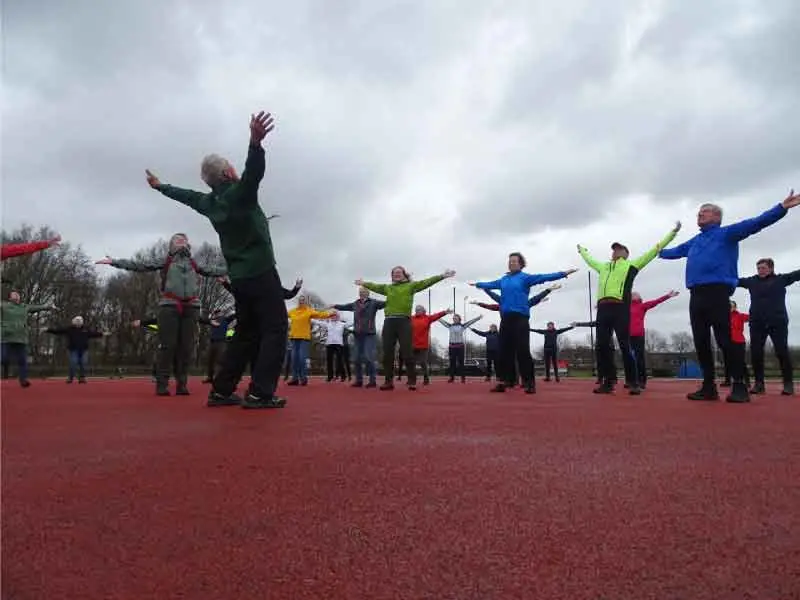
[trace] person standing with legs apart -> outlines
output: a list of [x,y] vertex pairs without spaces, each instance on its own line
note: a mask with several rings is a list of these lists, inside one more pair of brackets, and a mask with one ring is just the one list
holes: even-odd
[[476,317],[464,323],[461,322],[461,316],[457,314],[453,314],[453,324],[440,319],[439,323],[448,328],[449,332],[448,355],[449,353],[449,376],[448,383],[453,383],[458,376],[463,384],[467,381],[464,372],[465,348],[465,343],[464,332],[472,325],[481,319],[481,316]]
[[690,317],[696,352],[703,374],[703,384],[696,392],[686,395],[689,400],[719,400],[715,379],[715,369],[711,343],[711,330],[723,352],[732,380],[731,392],[726,401],[739,403],[750,401],[749,392],[743,381],[743,365],[731,355],[729,300],[739,282],[738,271],[739,243],[783,218],[789,209],[800,205],[800,195],[795,195],[793,189],[784,200],[755,218],[748,219],[726,226],[722,226],[722,208],[713,204],[702,204],[698,211],[697,222],[700,232],[691,239],[672,248],[662,250],[659,254],[661,258],[670,260],[686,258],[686,286],[690,291]]
[[644,302],[638,292],[632,292],[631,296],[630,315],[630,343],[635,362],[636,370],[639,380],[639,387],[643,390],[646,388],[647,380],[646,347],[645,342],[645,318],[648,311],[669,299],[676,297],[680,294],[676,291],[672,290],[667,294],[653,300]]
[[[742,363],[743,373],[743,378],[745,385],[749,385],[749,375],[746,363],[746,341],[744,333],[745,323],[749,322],[749,314],[739,312],[735,301],[731,300],[730,305],[731,348],[731,350],[734,360]],[[724,381],[721,387],[730,387],[732,378],[730,373],[728,363],[725,364]]]
[[432,324],[453,311],[449,309],[428,315],[424,306],[416,305],[414,314],[411,318],[412,334],[412,347],[413,359],[415,366],[421,366],[423,375],[423,385],[430,385],[430,380],[429,358],[430,346],[430,328]]
[[290,322],[289,329],[289,338],[293,347],[291,360],[293,374],[288,386],[308,385],[307,361],[309,357],[312,335],[312,320],[321,320],[330,318],[336,315],[335,311],[319,311],[308,305],[305,295],[299,295],[298,300],[298,305],[287,313]]
[[486,341],[485,349],[486,359],[486,372],[485,381],[491,381],[493,369],[497,375],[497,368],[499,349],[499,334],[496,324],[491,324],[488,331],[481,331],[471,327],[471,329],[477,336],[483,337]]
[[578,252],[587,264],[598,273],[596,348],[598,359],[598,368],[603,381],[593,392],[599,394],[611,394],[614,390],[613,354],[610,350],[612,336],[616,335],[623,359],[626,382],[631,395],[640,395],[639,379],[630,346],[630,314],[631,292],[634,281],[639,272],[657,256],[659,251],[673,240],[681,226],[679,221],[673,229],[652,248],[637,258],[629,261],[629,249],[618,241],[612,244],[611,261],[601,262],[593,258],[584,247],[578,244]]
[[326,351],[327,381],[330,382],[337,378],[345,382],[345,372],[343,358],[344,332],[346,325],[335,312],[324,322],[319,323],[326,330]]
[[[282,285],[277,270],[268,219],[258,203],[258,190],[266,169],[263,140],[274,128],[273,116],[262,111],[250,119],[250,135],[247,158],[241,179],[229,161],[217,155],[206,156],[201,163],[201,177],[211,189],[211,193],[203,193],[162,184],[150,171],[146,171],[148,184],[154,189],[207,217],[218,234],[222,253],[228,266],[238,322],[237,329],[223,358],[222,365],[209,393],[208,406],[240,405],[244,408],[275,408],[285,406],[286,400],[276,395],[285,347],[288,325]],[[240,380],[248,364],[252,365],[252,378],[244,400],[236,395],[236,382]]]
[[225,268],[200,267],[193,260],[187,235],[177,232],[170,239],[167,258],[161,260],[147,261],[105,258],[95,262],[120,269],[137,272],[161,271],[161,296],[158,315],[159,351],[156,396],[170,396],[168,385],[173,364],[177,365],[176,377],[176,395],[188,395],[188,368],[195,347],[200,306],[198,275],[209,277],[222,277],[225,273]]
[[69,367],[67,384],[73,383],[77,370],[79,384],[86,384],[86,370],[88,355],[89,341],[109,335],[108,333],[89,329],[84,326],[84,320],[82,316],[77,316],[72,319],[71,326],[47,328],[45,333],[67,337],[67,349],[69,357]]
[[498,280],[486,282],[469,283],[482,290],[501,290],[500,303],[501,323],[499,328],[500,348],[500,368],[502,372],[502,382],[498,382],[492,391],[501,393],[514,385],[516,377],[515,360],[519,367],[519,372],[525,392],[529,394],[535,393],[535,384],[533,362],[530,351],[530,303],[529,298],[530,288],[535,285],[564,278],[577,271],[577,269],[547,274],[529,274],[522,271],[526,265],[525,257],[520,252],[512,252],[508,258],[508,272]]
[[379,388],[384,391],[394,390],[394,365],[395,347],[399,346],[400,356],[405,364],[408,374],[407,385],[409,390],[416,391],[416,370],[413,358],[412,339],[411,312],[414,295],[445,279],[455,276],[455,271],[447,270],[440,275],[436,275],[420,281],[412,281],[410,275],[404,267],[396,266],[391,270],[391,284],[380,284],[355,280],[357,285],[386,297],[385,318],[382,333],[384,368],[384,384]]
[[[17,367],[17,376],[21,387],[26,388],[31,385],[28,379],[28,354],[29,334],[28,319],[29,315],[39,312],[56,310],[55,305],[30,305],[22,303],[20,294],[16,291],[11,291],[7,300],[3,300],[0,304],[0,334],[3,368],[7,370],[9,363],[15,363]],[[7,378],[7,373],[3,372],[3,378]]]
[[364,370],[368,378],[367,388],[377,388],[376,375],[376,350],[377,352],[375,319],[378,311],[384,309],[386,302],[370,298],[370,291],[363,287],[358,291],[359,296],[356,301],[346,304],[336,304],[331,307],[338,311],[348,311],[354,313],[353,332],[356,350],[355,381],[351,387],[363,387]]
[[738,286],[747,289],[750,294],[750,343],[751,359],[754,375],[754,384],[749,393],[765,394],[764,359],[764,347],[767,337],[771,338],[781,371],[783,386],[782,395],[794,395],[793,371],[790,351],[788,347],[788,312],[786,308],[786,287],[800,280],[800,270],[784,274],[775,274],[774,269],[774,261],[770,258],[763,258],[756,263],[757,275],[739,279]]
[[548,322],[546,329],[531,329],[530,331],[544,336],[544,341],[543,356],[545,364],[545,381],[550,381],[550,367],[552,364],[555,381],[560,382],[558,366],[558,336],[573,329],[573,326],[556,329],[554,322]]

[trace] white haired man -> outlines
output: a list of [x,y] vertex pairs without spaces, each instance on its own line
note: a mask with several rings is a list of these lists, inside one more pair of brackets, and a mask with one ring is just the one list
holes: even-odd
[[[223,358],[222,364],[209,393],[208,406],[240,405],[244,408],[277,408],[285,405],[285,399],[275,396],[286,345],[288,322],[283,290],[276,266],[268,220],[258,203],[258,189],[265,172],[265,153],[261,142],[275,128],[272,116],[264,111],[251,116],[249,148],[244,170],[240,178],[231,162],[217,155],[204,157],[201,166],[201,178],[212,189],[208,194],[163,184],[148,169],[147,182],[152,188],[207,217],[218,234],[223,255],[226,261],[237,317],[237,329]],[[248,364],[252,364],[252,379],[245,397],[240,399],[234,392]]]
[[697,221],[700,232],[689,240],[672,248],[661,250],[659,256],[663,259],[687,258],[685,274],[686,286],[690,292],[690,318],[697,357],[703,373],[703,383],[699,390],[686,396],[690,400],[718,400],[711,340],[712,329],[732,379],[731,391],[727,398],[728,402],[750,402],[750,394],[744,382],[744,364],[738,354],[731,351],[730,298],[739,283],[738,270],[739,242],[782,219],[790,208],[800,205],[800,195],[795,195],[793,189],[785,199],[757,217],[722,226],[722,209],[714,204],[702,204],[698,210]]
[[67,384],[73,383],[76,373],[80,384],[86,384],[86,370],[88,358],[89,340],[97,338],[101,338],[110,334],[85,327],[84,318],[79,315],[72,318],[70,326],[60,327],[53,327],[46,329],[46,333],[66,337],[69,362]]

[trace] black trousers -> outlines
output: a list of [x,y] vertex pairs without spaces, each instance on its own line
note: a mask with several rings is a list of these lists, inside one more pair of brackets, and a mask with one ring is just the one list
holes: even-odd
[[724,361],[733,383],[741,383],[743,379],[743,364],[731,352],[730,315],[730,302],[731,288],[724,284],[709,284],[696,286],[690,290],[690,319],[697,358],[703,373],[704,385],[710,386],[715,384],[715,363],[712,349],[711,338],[712,331],[723,354]]
[[326,347],[327,379],[330,381],[335,378],[345,379],[345,375],[343,357],[343,346],[340,344],[328,344]]
[[234,296],[237,319],[236,333],[229,343],[219,372],[214,382],[214,389],[218,394],[229,395],[233,393],[248,364],[252,366],[252,380],[250,393],[262,398],[269,398],[275,395],[287,344],[288,320],[280,277],[275,268],[255,277],[231,281],[231,290]]
[[639,382],[629,340],[630,316],[630,307],[628,303],[620,302],[600,302],[597,307],[596,330],[596,347],[599,375],[605,383],[612,384],[616,378],[616,370],[613,353],[612,335],[615,335],[622,355],[626,382],[630,384]]
[[533,360],[530,351],[530,334],[529,317],[520,313],[502,313],[499,333],[500,351],[500,368],[504,385],[513,386],[517,378],[517,365],[519,368],[518,374],[524,386],[535,386],[535,380]]
[[486,366],[487,368],[486,377],[491,378],[494,371],[497,375],[498,369],[498,352],[495,350],[486,350]]
[[449,363],[449,377],[452,379],[456,377],[464,377],[465,345],[451,345],[448,347]]
[[399,357],[406,369],[408,377],[407,381],[409,385],[416,385],[416,365],[413,359],[412,342],[412,331],[410,317],[389,317],[384,320],[382,336],[385,382],[392,383],[394,375],[394,367],[395,347],[399,345]]
[[292,348],[288,347],[285,352],[284,365],[284,378],[289,379],[292,362]]
[[351,369],[350,351],[350,347],[348,343],[344,343],[342,350],[342,354],[343,364],[345,372],[347,379],[351,379],[352,374]]
[[551,348],[545,347],[543,350],[543,356],[545,367],[545,377],[550,380],[550,370],[551,364],[553,369],[555,379],[560,380],[558,368],[557,348]]
[[206,370],[207,378],[213,380],[225,349],[225,340],[211,340],[208,352]]
[[429,381],[430,378],[429,373],[429,348],[413,348],[413,356],[415,364],[421,367],[424,381]]
[[[735,361],[739,361],[742,366],[743,379],[745,383],[749,383],[749,375],[746,363],[746,343],[739,343],[731,341],[731,354]],[[724,373],[724,378],[726,383],[730,383],[732,378],[731,377],[728,365],[726,363]]]
[[793,369],[788,344],[788,321],[766,322],[754,321],[750,320],[750,349],[754,380],[759,383],[764,383],[764,347],[767,337],[771,339],[779,362],[783,383],[789,383],[793,382]]
[[199,308],[185,305],[181,308],[175,305],[164,305],[159,308],[158,315],[158,335],[159,345],[158,350],[156,379],[159,386],[166,386],[170,378],[170,371],[174,369],[175,380],[179,386],[187,385],[189,365],[196,343]]
[[644,336],[632,336],[630,339],[631,352],[632,351],[639,383],[646,386],[647,380],[646,353]]

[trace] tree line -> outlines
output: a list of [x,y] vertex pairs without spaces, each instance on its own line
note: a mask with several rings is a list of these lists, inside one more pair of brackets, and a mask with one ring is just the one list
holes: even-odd
[[[33,374],[47,374],[64,369],[67,361],[64,338],[44,333],[47,327],[65,325],[76,315],[83,316],[87,327],[108,332],[108,336],[92,343],[90,364],[95,372],[123,369],[128,372],[146,372],[152,362],[156,345],[155,336],[132,326],[133,321],[154,316],[159,300],[160,273],[135,273],[114,269],[97,270],[93,261],[79,245],[64,240],[60,245],[45,251],[2,262],[3,299],[7,299],[11,290],[19,291],[25,304],[53,304],[57,310],[31,315],[29,349]],[[692,336],[687,332],[676,332],[667,336],[653,329],[647,331],[646,349],[654,354],[670,352],[687,356],[693,352]],[[201,278],[200,294],[204,315],[217,309],[233,311],[233,298],[214,278]],[[589,331],[584,339],[577,342],[564,337],[560,341],[561,359],[584,364],[593,363]],[[18,230],[2,231],[2,243],[50,239],[57,235],[49,226],[22,225]],[[224,263],[219,247],[208,243],[193,248],[193,256],[199,265]],[[129,257],[135,260],[150,260],[163,258],[167,255],[168,240],[161,240],[141,250]],[[311,355],[316,367],[324,363],[324,328],[316,327],[313,334]],[[196,369],[202,365],[209,343],[209,327],[200,326],[194,365]],[[447,363],[447,348],[433,339],[431,345],[431,364],[440,366]],[[485,347],[482,341],[467,340],[466,358],[485,358]],[[303,293],[313,307],[321,309],[329,305],[316,292],[304,289]],[[532,343],[537,346],[537,336],[532,333]],[[379,340],[379,362],[381,345]]]

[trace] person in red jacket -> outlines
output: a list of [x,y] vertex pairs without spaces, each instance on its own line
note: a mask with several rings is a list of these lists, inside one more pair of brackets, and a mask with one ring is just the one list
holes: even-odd
[[[749,386],[749,373],[746,364],[746,339],[744,335],[744,327],[750,318],[748,313],[742,313],[737,310],[737,303],[731,299],[730,304],[730,316],[731,338],[732,347],[731,351],[737,355],[736,361],[740,361],[741,364],[744,365],[743,378],[745,385]],[[726,362],[724,378],[724,382],[720,385],[723,387],[730,387],[731,382],[731,378]]]
[[32,242],[3,244],[0,250],[0,260],[31,254],[47,249],[61,242],[60,236],[58,236],[50,240]]
[[417,365],[422,365],[423,377],[423,385],[429,385],[430,381],[428,360],[429,356],[430,337],[429,336],[431,324],[448,314],[453,313],[452,309],[449,309],[428,315],[425,309],[422,305],[416,305],[414,314],[411,318],[413,358]]
[[645,341],[645,316],[648,311],[669,299],[679,296],[679,292],[672,290],[668,293],[655,299],[648,301],[643,301],[639,293],[634,291],[631,295],[630,314],[630,341],[631,349],[634,355],[634,361],[640,389],[646,389],[647,375]]

